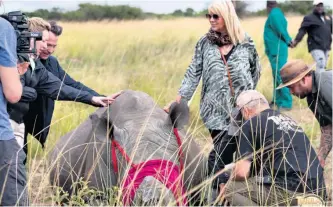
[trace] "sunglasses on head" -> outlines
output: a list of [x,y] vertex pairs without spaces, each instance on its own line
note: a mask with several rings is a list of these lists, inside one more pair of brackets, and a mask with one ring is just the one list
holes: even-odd
[[209,14],[206,14],[206,18],[208,19],[212,19],[210,18],[214,17],[212,18],[216,20],[220,18],[219,17],[217,14],[211,14],[213,15]]

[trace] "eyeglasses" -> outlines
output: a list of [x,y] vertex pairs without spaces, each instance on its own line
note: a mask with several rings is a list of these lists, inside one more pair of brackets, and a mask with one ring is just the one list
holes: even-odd
[[211,14],[213,15],[209,14],[206,14],[206,18],[209,19],[211,19],[213,16],[214,21],[215,20],[219,19],[219,16],[216,14]]

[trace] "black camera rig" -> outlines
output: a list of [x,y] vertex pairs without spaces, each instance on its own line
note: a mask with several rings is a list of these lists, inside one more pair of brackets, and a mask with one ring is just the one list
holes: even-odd
[[[17,36],[17,54],[18,56],[22,55],[31,54],[36,54],[36,41],[38,40],[42,40],[42,33],[40,32],[30,32],[28,29],[28,19],[25,15],[25,14],[20,11],[14,11],[0,16],[8,21],[9,21],[14,28],[15,32]],[[32,48],[30,42],[33,41],[33,46]]]

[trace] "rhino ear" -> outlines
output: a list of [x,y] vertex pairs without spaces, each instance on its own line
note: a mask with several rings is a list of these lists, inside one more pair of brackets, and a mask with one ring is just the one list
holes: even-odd
[[104,110],[106,111],[102,111],[102,113],[94,113],[90,115],[90,119],[91,119],[93,133],[95,134],[96,138],[102,141],[103,140],[105,140],[105,138],[112,139],[115,137],[123,137],[124,131],[120,129],[113,124],[109,113],[111,111],[109,110]]
[[177,128],[182,128],[189,123],[189,108],[186,101],[182,100],[181,99],[180,103],[175,102],[171,104],[169,112],[169,116],[174,127]]
[[92,132],[95,134],[96,138],[103,140],[107,137],[109,137],[112,132],[112,123],[109,119],[109,118],[107,114],[108,113],[107,110],[101,113],[101,111],[97,110],[97,111],[89,116],[92,126]]

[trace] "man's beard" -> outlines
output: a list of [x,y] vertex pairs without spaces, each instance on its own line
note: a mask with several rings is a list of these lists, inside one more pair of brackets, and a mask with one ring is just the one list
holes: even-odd
[[306,98],[308,93],[304,92],[302,92],[296,95],[296,96],[301,99],[302,99]]
[[307,96],[304,94],[305,93],[299,95],[300,100],[301,99],[303,99]]

